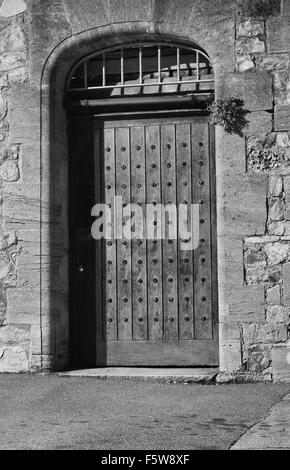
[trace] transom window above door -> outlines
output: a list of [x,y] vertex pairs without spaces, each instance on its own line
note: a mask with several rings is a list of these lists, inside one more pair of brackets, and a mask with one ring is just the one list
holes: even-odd
[[200,49],[175,45],[167,44],[137,44],[115,48],[103,53],[95,53],[81,60],[74,68],[69,77],[67,90],[69,94],[76,96],[85,92],[97,92],[99,98],[139,96],[147,95],[182,94],[195,94],[212,96],[214,89],[214,81],[212,65],[208,56]]

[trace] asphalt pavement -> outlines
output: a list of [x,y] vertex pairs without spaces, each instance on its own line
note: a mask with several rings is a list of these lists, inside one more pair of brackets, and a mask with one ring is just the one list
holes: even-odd
[[113,379],[105,380],[83,377],[60,377],[55,374],[45,375],[11,375],[1,374],[0,379],[0,395],[1,399],[0,418],[0,449],[63,449],[144,450],[176,450],[185,449],[192,450],[229,449],[253,426],[263,420],[268,414],[272,406],[279,402],[290,390],[290,384],[225,384],[221,385],[177,384],[166,384]]

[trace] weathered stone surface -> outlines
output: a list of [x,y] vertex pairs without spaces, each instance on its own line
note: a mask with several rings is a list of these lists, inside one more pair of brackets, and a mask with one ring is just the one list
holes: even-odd
[[289,16],[290,14],[290,4],[289,0],[282,0],[281,5],[281,12],[282,16]]
[[15,161],[6,160],[0,167],[0,176],[4,182],[14,182],[18,181],[20,177],[20,173],[18,163],[19,162]]
[[265,284],[272,285],[280,281],[281,277],[281,270],[276,267],[271,268],[267,267],[262,264],[258,265],[260,264],[249,267],[248,265],[245,269],[245,277],[247,284]]
[[285,222],[279,221],[281,222],[271,222],[268,226],[268,230],[269,234],[283,236],[285,233]]
[[269,323],[288,323],[290,320],[290,307],[285,307],[278,305],[271,305],[273,306],[268,306],[266,312],[266,318]]
[[259,38],[257,37],[239,37],[237,41],[237,44],[236,49],[238,54],[249,53],[264,53],[265,51],[265,42]]
[[267,215],[266,214],[266,205],[267,179],[265,176],[248,175],[238,177],[226,178],[223,186],[220,181],[217,193],[218,235],[243,235],[241,236],[264,234]]
[[22,13],[27,10],[27,5],[25,1],[21,0],[3,0],[0,10],[0,16],[6,17],[10,17]]
[[290,255],[290,246],[286,243],[281,243],[277,242],[279,243],[270,244],[266,244],[265,246],[265,250],[267,257],[268,263],[271,265],[282,263],[289,259]]
[[289,236],[290,234],[290,223],[289,221],[285,221],[284,224],[284,236]]
[[[241,369],[242,365],[241,331],[236,323],[221,322],[220,324],[220,371],[236,371]],[[226,317],[223,314],[222,317]]]
[[51,294],[48,292],[42,292],[42,297],[40,300],[40,290],[27,290],[18,288],[16,289],[7,289],[7,318],[9,323],[27,325],[40,324],[40,302],[42,299],[42,311],[43,315],[42,320],[43,324],[48,322],[49,316],[51,313],[50,306],[52,302]]
[[286,344],[282,345],[277,344],[273,346],[272,353],[272,365],[273,377],[274,381],[285,381],[290,382],[290,345],[289,340]]
[[11,372],[9,373],[26,372],[30,370],[30,327],[10,324],[12,325],[0,327],[0,372]]
[[221,317],[219,321],[231,323],[241,322],[245,323],[260,322],[264,321],[265,317],[264,306],[264,291],[263,287],[243,286],[237,289],[232,286],[228,286],[220,285],[220,307]]
[[261,138],[262,136],[267,134],[272,131],[272,116],[270,113],[264,112],[252,112],[247,118],[249,121],[249,127],[247,131],[247,136],[250,138],[254,137],[255,138]]
[[277,17],[268,21],[267,24],[268,32],[267,30],[268,43],[268,47],[270,52],[285,52],[290,50],[289,38],[290,32],[290,26],[289,21],[287,17]]
[[280,105],[275,105],[274,120],[275,130],[278,131],[290,130],[290,104],[285,104]]
[[0,31],[0,72],[6,72],[10,75],[11,71],[19,68],[22,69],[27,63],[27,51],[26,42],[23,30],[18,22],[13,22],[12,24]]
[[246,162],[245,143],[243,138],[239,136],[227,134],[221,126],[216,126],[216,163],[217,181],[217,185],[222,185],[224,180],[225,175],[229,175],[246,174]]
[[274,197],[269,199],[268,204],[268,220],[271,221],[280,221],[284,219],[284,212],[285,210],[284,201],[277,197]]
[[256,57],[256,64],[258,68],[261,68],[268,71],[283,70],[287,71],[289,64],[289,55],[287,54],[272,54],[268,55],[260,55]]
[[270,196],[279,197],[282,193],[283,186],[283,182],[282,177],[276,176],[270,176],[268,182],[268,191]]
[[286,176],[285,178],[284,176],[284,184],[285,202],[286,209],[285,212],[285,218],[288,222],[290,219],[290,176]]
[[257,263],[261,264],[263,261],[265,265],[266,259],[265,253],[262,249],[262,248],[258,246],[258,247],[254,245],[255,246],[249,246],[245,251],[244,256],[245,264],[249,264],[251,265]]
[[251,70],[255,68],[255,64],[250,55],[240,55],[237,59],[237,68],[239,72],[245,72]]
[[280,285],[277,285],[268,289],[267,288],[266,296],[266,300],[268,305],[280,305],[281,299],[280,289]]
[[[220,263],[218,263],[218,277],[221,284],[243,285],[243,244],[242,237],[233,237],[226,236],[222,237],[218,237],[218,241],[217,241]],[[222,290],[220,293],[222,303]]]
[[244,239],[245,245],[257,244],[275,242],[280,240],[280,238],[279,236],[271,235],[261,235],[263,236],[255,237],[245,237]]
[[240,23],[238,27],[238,31],[237,32],[238,36],[255,36],[262,35],[265,33],[265,29],[264,24],[262,21],[257,21],[250,19],[249,19]]
[[253,323],[249,324],[243,324],[243,335],[244,341],[248,344],[264,343],[267,344],[283,342],[287,340],[287,325],[279,323]]
[[251,371],[255,373],[261,373],[270,366],[271,360],[271,348],[267,345],[262,345],[257,345],[250,346],[248,351],[247,364],[247,370]]
[[7,254],[0,253],[0,278],[1,280],[5,280],[11,274],[13,270],[13,265]]
[[7,226],[13,229],[22,228],[39,228],[40,219],[40,215],[42,216],[42,221],[45,223],[48,219],[50,207],[53,208],[48,204],[43,203],[42,208],[42,212],[40,213],[40,203],[39,199],[27,197],[20,195],[5,193],[3,196],[3,215],[5,218]]
[[5,250],[13,245],[15,245],[17,242],[17,238],[15,232],[6,233],[1,231],[0,232],[0,250]]
[[272,90],[272,80],[270,75],[263,71],[257,71],[244,74],[235,73],[216,76],[216,94],[218,99],[225,99],[231,97],[236,97],[243,100],[245,110],[258,111],[272,109],[273,105]]
[[283,297],[284,305],[289,306],[290,306],[290,263],[286,263],[283,267]]

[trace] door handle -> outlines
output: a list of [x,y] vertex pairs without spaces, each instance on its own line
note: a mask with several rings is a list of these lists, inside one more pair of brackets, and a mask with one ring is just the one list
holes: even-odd
[[78,268],[78,270],[80,273],[84,272],[84,268],[81,264]]

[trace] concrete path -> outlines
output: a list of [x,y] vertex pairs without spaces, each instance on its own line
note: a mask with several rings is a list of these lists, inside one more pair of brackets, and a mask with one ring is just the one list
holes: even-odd
[[173,384],[128,381],[117,379],[105,380],[81,377],[60,377],[56,375],[0,375],[0,449],[95,449],[112,450],[123,449],[127,450],[146,449],[172,450],[185,449],[191,450],[202,449],[228,449],[250,428],[265,418],[273,405],[279,402],[290,390],[289,384],[233,384],[225,385]]
[[290,450],[290,394],[287,394],[282,401],[272,407],[268,416],[267,417],[244,434],[231,449],[236,450]]

